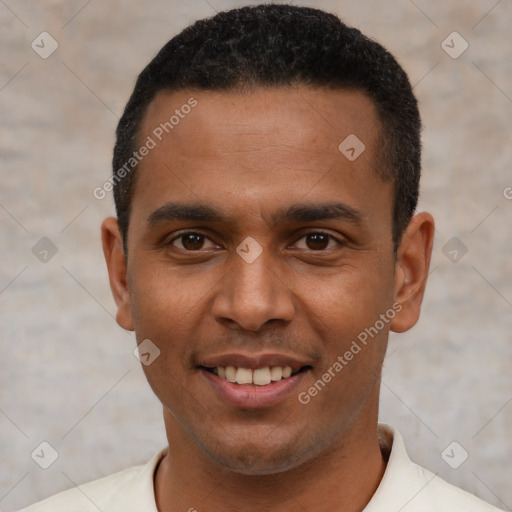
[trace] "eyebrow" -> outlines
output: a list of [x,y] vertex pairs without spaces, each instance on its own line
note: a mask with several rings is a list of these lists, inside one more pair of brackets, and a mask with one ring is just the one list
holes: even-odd
[[362,213],[351,206],[341,203],[329,203],[325,204],[296,204],[279,211],[273,217],[274,222],[298,221],[307,222],[332,219],[337,220],[346,220],[355,223],[359,223],[362,219]]
[[[310,204],[307,203],[303,204],[295,204],[277,211],[271,216],[274,223],[297,221],[295,222],[308,222],[324,220],[344,220],[356,224],[361,222],[363,216],[361,212],[350,206],[342,203]],[[147,219],[150,227],[155,227],[162,223],[170,221],[193,221],[216,222],[228,222],[229,218],[220,209],[209,206],[198,204],[189,204],[170,202],[160,207],[151,213]]]

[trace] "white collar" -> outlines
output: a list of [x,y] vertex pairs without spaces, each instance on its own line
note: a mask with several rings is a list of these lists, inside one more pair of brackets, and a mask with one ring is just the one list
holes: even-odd
[[[375,493],[365,508],[364,512],[486,512],[499,512],[497,509],[466,492],[449,484],[429,471],[413,463],[409,458],[401,435],[397,429],[385,424],[378,424],[379,443],[384,456],[388,458],[384,475]],[[156,453],[147,464],[120,473],[119,484],[106,501],[102,501],[102,510],[157,512],[154,488],[154,475],[159,463],[167,453],[167,448]]]

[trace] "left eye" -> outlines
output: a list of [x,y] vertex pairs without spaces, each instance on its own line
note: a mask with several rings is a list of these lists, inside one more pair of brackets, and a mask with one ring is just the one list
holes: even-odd
[[330,235],[326,233],[320,232],[313,232],[307,234],[301,238],[297,243],[298,245],[300,241],[304,241],[303,246],[298,248],[307,249],[317,251],[324,250],[330,248],[330,243],[331,241],[339,245],[339,243]]
[[211,246],[205,248],[210,248],[215,247],[215,244],[208,238],[200,233],[190,232],[188,233],[184,233],[178,236],[171,241],[170,244],[180,249],[191,251],[195,251],[203,249],[206,241],[210,242]]

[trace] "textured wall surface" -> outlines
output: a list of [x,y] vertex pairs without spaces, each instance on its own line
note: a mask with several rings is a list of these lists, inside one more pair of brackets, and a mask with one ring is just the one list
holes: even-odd
[[[0,0],[0,130],[0,339],[0,509],[10,511],[75,484],[145,461],[165,443],[160,406],[147,385],[133,352],[135,337],[118,328],[100,246],[99,222],[114,211],[111,194],[99,201],[91,192],[108,178],[115,127],[139,71],[170,37],[194,20],[247,2],[222,0],[166,1],[42,0],[38,2]],[[434,472],[505,510],[512,510],[512,200],[512,2],[508,0],[437,1],[417,0],[324,0],[313,4],[334,12],[388,47],[408,71],[421,105],[424,122],[424,170],[420,210],[430,210],[438,222],[431,273],[421,320],[409,333],[392,336],[383,376],[381,419],[401,429],[412,458]],[[40,468],[30,455],[45,440],[59,455],[47,470]],[[470,455],[462,464],[464,449]]]

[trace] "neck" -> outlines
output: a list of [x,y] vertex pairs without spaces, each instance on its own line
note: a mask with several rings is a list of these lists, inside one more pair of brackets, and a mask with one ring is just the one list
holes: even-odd
[[170,414],[164,413],[168,435],[170,450],[159,465],[155,479],[155,492],[158,510],[162,512],[197,511],[219,512],[234,509],[240,512],[283,512],[296,509],[315,510],[343,510],[347,512],[361,512],[375,492],[383,476],[386,464],[379,446],[377,428],[377,416],[376,411],[372,418],[358,418],[341,433],[336,442],[323,453],[287,471],[268,475],[244,475],[221,466],[201,451],[192,439],[181,430]]

